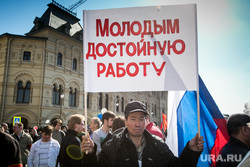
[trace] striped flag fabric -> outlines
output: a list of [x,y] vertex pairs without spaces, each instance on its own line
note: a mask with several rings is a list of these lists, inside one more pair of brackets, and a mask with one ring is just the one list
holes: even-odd
[[[168,104],[169,108],[168,113],[168,135],[166,141],[169,147],[176,156],[179,156],[188,141],[189,141],[195,136],[198,131],[197,110],[197,98],[196,91],[169,91],[168,100]],[[215,166],[215,163],[217,156],[224,145],[228,142],[229,138],[226,128],[226,121],[220,111],[218,107],[210,94],[200,76],[199,79],[199,86],[200,116],[200,135],[204,137],[204,149],[199,159],[197,166],[203,166],[201,167],[211,166]]]

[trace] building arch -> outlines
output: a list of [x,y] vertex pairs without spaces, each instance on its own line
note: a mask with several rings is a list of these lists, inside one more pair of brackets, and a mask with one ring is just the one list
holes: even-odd
[[60,75],[58,75],[60,76],[56,75],[51,78],[53,78],[52,82],[52,86],[54,83],[58,88],[60,84],[61,85],[62,85],[64,90],[66,83],[66,82],[65,78]]
[[80,90],[80,82],[74,79],[69,81],[69,86],[67,87],[71,88],[70,87],[74,89],[76,88],[79,92]]
[[21,122],[23,117],[24,118],[27,119],[28,123],[27,122],[27,126],[30,126],[30,122],[34,122],[35,119],[38,124],[38,118],[37,120],[38,116],[35,113],[30,110],[24,109],[25,108],[21,108],[19,109],[15,109],[9,112],[7,112],[9,113],[5,115],[6,120],[10,120],[11,123],[13,123],[13,117],[17,116],[21,117]]
[[23,52],[23,50],[28,50],[33,52],[36,48],[36,47],[34,43],[30,43],[24,42],[26,43],[22,43],[20,48]]
[[16,83],[20,81],[24,82],[22,83],[27,83],[29,81],[32,83],[34,83],[34,77],[33,76],[35,75],[28,71],[21,71],[23,72],[19,72],[15,74],[14,73],[15,79],[14,78],[15,82]]
[[[50,121],[54,119],[55,118],[60,118],[60,109],[53,109],[55,110],[51,110],[45,117],[48,119],[46,120],[50,120]],[[62,109],[61,118],[61,119],[64,125],[66,123],[67,124],[66,120],[67,114],[66,116],[65,111],[64,113]]]

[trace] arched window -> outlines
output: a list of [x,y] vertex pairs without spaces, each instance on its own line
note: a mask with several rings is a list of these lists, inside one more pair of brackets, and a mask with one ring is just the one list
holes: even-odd
[[18,83],[17,99],[17,103],[29,103],[30,99],[30,95],[31,83],[29,82],[27,82],[25,87],[23,87],[23,83],[24,82],[20,81]]
[[60,96],[61,91],[62,93],[62,88],[60,84],[58,91],[55,84],[52,86],[54,86],[53,89],[53,96],[52,103],[58,105],[60,105],[60,99],[61,101]]
[[70,88],[69,97],[69,106],[75,107],[76,105],[76,90],[77,92],[76,88],[75,91],[71,88]]
[[77,70],[77,59],[75,57],[73,60],[73,64],[72,68],[73,70]]
[[102,93],[99,93],[99,108],[101,111],[102,107]]
[[59,53],[57,55],[57,65],[62,66],[62,55],[63,54]]
[[109,99],[109,97],[107,93],[105,96],[105,108],[108,109]]

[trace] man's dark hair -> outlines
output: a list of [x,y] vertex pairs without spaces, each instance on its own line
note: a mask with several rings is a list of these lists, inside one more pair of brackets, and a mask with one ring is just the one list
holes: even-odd
[[45,125],[42,129],[42,133],[49,134],[49,135],[52,134],[53,131],[53,127],[50,125]]
[[53,127],[54,127],[58,124],[56,123],[60,123],[62,126],[62,120],[58,118],[59,119],[55,119],[53,122]]
[[237,135],[240,131],[241,127],[246,126],[248,125],[246,124],[250,122],[250,116],[246,114],[234,114],[230,116],[227,123],[227,129],[229,136],[233,135]]
[[105,112],[102,116],[102,123],[104,123],[104,119],[106,119],[108,122],[109,118],[115,118],[115,114],[111,111],[109,110]]

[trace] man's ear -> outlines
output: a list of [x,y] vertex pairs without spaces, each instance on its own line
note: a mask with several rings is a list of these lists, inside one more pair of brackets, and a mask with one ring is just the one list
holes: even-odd
[[247,135],[248,127],[247,126],[243,126],[241,129],[241,133],[245,136]]

